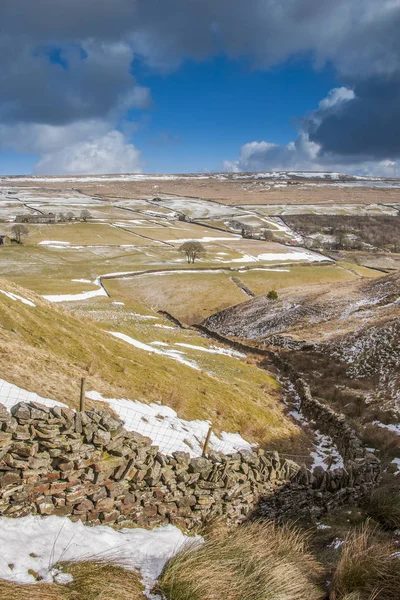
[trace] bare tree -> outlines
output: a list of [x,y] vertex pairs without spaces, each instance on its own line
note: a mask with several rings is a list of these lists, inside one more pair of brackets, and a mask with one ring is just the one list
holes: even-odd
[[15,224],[12,228],[12,232],[14,236],[16,242],[20,244],[22,242],[22,238],[26,236],[29,232],[28,228],[25,225],[21,224]]
[[60,222],[64,222],[66,221],[66,217],[64,213],[60,212],[62,213],[59,213],[58,217],[58,221]]
[[66,216],[68,220],[68,221],[72,221],[75,217],[74,213],[70,212],[68,212]]
[[91,214],[87,209],[83,209],[85,210],[82,210],[80,215],[81,219],[85,222],[87,221],[87,219],[91,218]]
[[199,242],[194,240],[192,241],[188,241],[180,246],[179,251],[185,254],[187,259],[187,263],[194,263],[196,259],[200,257],[205,255],[205,249],[203,245]]

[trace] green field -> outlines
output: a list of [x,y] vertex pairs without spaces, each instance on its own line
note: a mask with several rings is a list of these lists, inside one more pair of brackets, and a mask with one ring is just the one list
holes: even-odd
[[104,224],[83,222],[79,223],[75,223],[48,225],[29,225],[29,235],[25,238],[24,245],[35,245],[45,241],[55,241],[68,242],[72,245],[84,246],[99,245],[121,245],[125,244],[136,245],[142,245],[141,239],[131,233],[119,228]]
[[168,273],[138,276],[130,279],[108,280],[104,282],[107,290],[112,296],[124,299],[136,299],[155,310],[166,310],[182,321],[189,324],[202,321],[207,317],[215,312],[244,301],[249,298],[231,281],[229,274],[214,272],[205,273],[192,271],[194,273]]

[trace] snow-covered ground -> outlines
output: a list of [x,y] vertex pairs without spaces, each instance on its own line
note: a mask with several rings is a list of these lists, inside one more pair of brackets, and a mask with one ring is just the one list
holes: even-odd
[[73,577],[54,567],[59,562],[87,560],[96,558],[106,560],[140,572],[148,598],[157,598],[149,593],[168,559],[178,552],[189,539],[201,542],[201,537],[190,538],[186,536],[177,528],[171,525],[156,528],[150,531],[143,529],[122,529],[117,531],[107,526],[88,527],[79,521],[74,523],[65,517],[42,517],[30,515],[22,518],[0,518],[0,545],[2,549],[0,557],[0,578],[20,583],[36,583],[35,577],[29,571],[34,571],[40,576],[42,583],[68,583]]
[[[135,431],[153,440],[154,444],[160,447],[161,452],[168,454],[178,450],[189,452],[191,456],[201,456],[203,445],[211,424],[204,420],[195,420],[189,421],[179,418],[174,410],[167,406],[153,403],[149,405],[126,399],[115,399],[105,398],[99,393],[92,391],[87,394],[90,399],[106,402],[124,422],[125,428],[130,431]],[[237,433],[222,432],[219,438],[212,432],[210,439],[209,448],[227,454],[234,453],[241,449],[250,450],[253,446]]]
[[298,394],[292,382],[288,380],[285,382],[288,393],[283,395],[283,400],[289,409],[289,413],[298,424],[303,427],[311,428],[315,438],[314,447],[310,454],[313,460],[311,467],[312,469],[320,465],[325,471],[328,467],[333,468],[343,468],[344,464],[343,459],[338,450],[332,438],[319,432],[316,428],[317,424],[313,423],[312,426],[300,410],[294,407],[293,401],[300,406],[301,402]]
[[[342,457],[338,451],[334,442],[331,437],[320,433],[317,429],[313,429],[313,433],[315,437],[314,449],[310,453],[313,460],[311,468],[312,469],[319,466],[326,470],[330,466],[333,468],[343,468],[344,465]],[[307,419],[303,415],[303,414],[296,410],[291,410],[289,413],[297,422],[304,426],[304,425],[309,426]]]
[[332,261],[327,257],[310,251],[294,249],[290,252],[282,253],[262,253],[257,256],[257,261],[264,261],[279,262],[294,261],[313,262]]
[[51,295],[44,295],[43,297],[47,300],[53,303],[79,301],[81,301],[99,296],[107,296],[105,289],[99,284],[97,279],[93,284],[98,285],[98,289],[90,291],[73,294]]

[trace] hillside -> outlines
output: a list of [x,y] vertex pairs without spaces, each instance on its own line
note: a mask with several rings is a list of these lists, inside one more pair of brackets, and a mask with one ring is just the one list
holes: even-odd
[[279,291],[279,298],[275,301],[268,300],[266,294],[216,314],[205,321],[206,325],[219,332],[239,337],[269,341],[272,335],[285,335],[296,341],[303,340],[314,343],[324,341],[341,334],[350,333],[362,327],[400,316],[400,274],[394,274],[373,279],[338,282],[334,286],[327,284],[318,284],[305,287],[287,288]]
[[262,296],[212,316],[205,321],[205,325],[216,332],[233,337],[249,339],[265,347],[275,349],[299,373],[303,375],[310,385],[314,395],[351,419],[354,425],[370,446],[379,448],[393,458],[400,456],[399,432],[400,382],[400,275],[396,273],[378,279],[338,284],[333,288],[329,286],[319,286],[313,291],[283,290],[278,301],[271,301]]
[[[279,402],[279,386],[272,376],[241,359],[231,356],[221,347],[220,351],[195,333],[176,335],[183,345],[179,350],[163,350],[163,346],[151,346],[142,327],[141,315],[133,312],[129,307],[115,307],[119,312],[111,311],[109,303],[91,304],[91,311],[79,313],[55,306],[36,294],[4,281],[0,279],[0,378],[43,396],[63,402],[72,407],[77,407],[79,400],[79,378],[87,376],[87,389],[95,391],[109,398],[123,398],[147,402],[161,402],[176,409],[181,417],[188,419],[210,419],[218,430],[239,431],[253,441],[274,443],[298,435],[298,429],[284,414]],[[154,332],[158,332],[158,339],[170,339],[175,332],[160,317],[149,315]],[[121,332],[131,343],[113,336],[108,331]],[[252,413],[252,421],[248,421],[248,413]],[[168,342],[158,342],[167,348]],[[188,341],[187,354],[183,352]],[[211,358],[213,369],[208,366]],[[196,363],[193,356],[200,357]]]

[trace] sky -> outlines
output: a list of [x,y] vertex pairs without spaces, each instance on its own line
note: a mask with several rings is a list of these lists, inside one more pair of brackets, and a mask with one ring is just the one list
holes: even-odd
[[0,174],[171,173],[230,171],[317,170],[400,177],[400,0],[217,0],[34,0],[0,0]]

